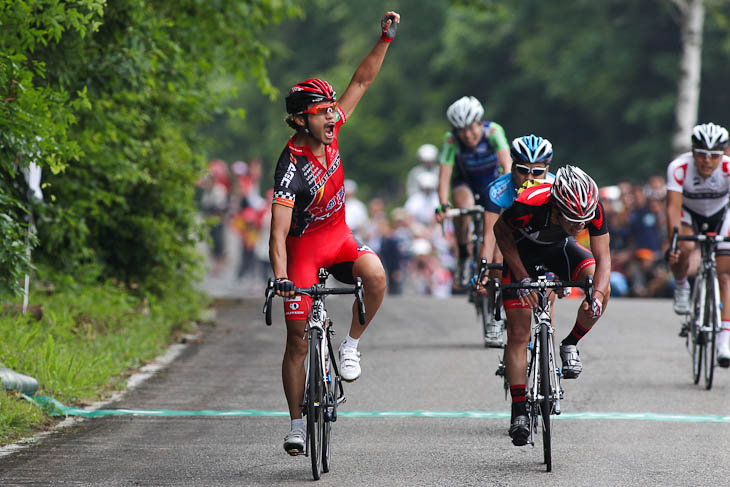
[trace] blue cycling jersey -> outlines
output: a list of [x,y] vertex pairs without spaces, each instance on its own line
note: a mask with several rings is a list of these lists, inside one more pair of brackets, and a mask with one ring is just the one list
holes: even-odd
[[[504,209],[509,208],[517,197],[518,193],[518,188],[513,182],[511,172],[501,176],[490,183],[487,189],[488,197],[486,201],[479,201],[484,206],[485,210],[494,213],[501,213]],[[548,172],[544,182],[552,182],[555,178],[554,174]]]

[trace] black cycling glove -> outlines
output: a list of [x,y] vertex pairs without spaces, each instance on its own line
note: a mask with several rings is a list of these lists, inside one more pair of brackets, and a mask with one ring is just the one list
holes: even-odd
[[287,278],[277,278],[274,282],[274,290],[278,292],[290,292],[294,291],[295,287],[293,282]]
[[[395,37],[398,25],[398,23],[393,16],[385,16],[381,21],[381,26],[382,30],[381,39],[386,42],[391,42]],[[386,28],[387,22],[389,19],[391,22],[390,26]]]

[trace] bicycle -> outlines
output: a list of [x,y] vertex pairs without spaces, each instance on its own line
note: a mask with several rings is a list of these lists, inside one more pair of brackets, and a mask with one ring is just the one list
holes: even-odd
[[[533,337],[529,347],[530,352],[527,373],[527,409],[530,427],[529,445],[535,446],[534,436],[538,428],[538,423],[541,418],[544,462],[549,473],[552,469],[551,428],[550,415],[559,415],[561,411],[560,401],[565,396],[560,381],[562,374],[556,358],[554,340],[554,334],[550,310],[551,306],[549,293],[556,289],[579,287],[585,291],[587,300],[592,302],[593,292],[593,278],[589,275],[585,282],[550,280],[553,276],[542,269],[538,269],[539,276],[528,283],[510,283],[501,285],[499,280],[494,280],[498,297],[504,289],[530,289],[536,291],[538,304],[532,310],[533,320],[532,331]],[[500,309],[496,308],[497,319]]]
[[473,226],[470,244],[471,250],[467,275],[471,277],[468,290],[468,301],[474,305],[478,319],[482,324],[484,344],[487,349],[491,347],[487,340],[487,329],[494,316],[493,310],[494,300],[488,296],[478,292],[480,282],[486,270],[503,268],[501,264],[487,264],[485,259],[481,259],[481,263],[477,266],[477,258],[482,252],[484,229],[484,214],[485,210],[480,204],[470,208],[453,208],[444,212],[445,218],[472,216]]
[[690,298],[690,313],[686,316],[682,329],[687,331],[686,344],[692,359],[693,382],[698,385],[704,365],[704,383],[706,390],[711,390],[714,374],[716,346],[716,335],[720,328],[721,314],[720,309],[721,303],[715,256],[717,243],[730,241],[730,237],[718,235],[714,232],[708,232],[706,223],[701,230],[702,234],[682,236],[678,234],[678,227],[674,227],[671,246],[672,252],[677,252],[677,241],[691,241],[698,242],[700,246],[701,261]]
[[[308,344],[306,363],[307,367],[304,398],[302,408],[306,421],[305,456],[310,456],[314,480],[319,480],[321,475],[330,471],[330,440],[332,423],[337,420],[337,407],[346,401],[345,394],[331,341],[334,334],[333,324],[327,313],[324,299],[329,295],[355,294],[358,306],[358,318],[361,325],[365,325],[365,311],[361,278],[356,278],[354,288],[327,288],[325,284],[330,274],[325,267],[318,270],[319,283],[309,288],[295,288],[295,295],[306,295],[312,298],[311,309],[306,322],[305,328]],[[276,294],[274,290],[274,280],[270,278],[267,283],[265,304],[263,309],[267,326],[271,326],[271,303]]]

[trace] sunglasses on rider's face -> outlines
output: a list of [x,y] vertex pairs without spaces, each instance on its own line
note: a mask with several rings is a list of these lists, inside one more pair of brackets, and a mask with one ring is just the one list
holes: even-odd
[[531,167],[524,165],[519,164],[515,164],[515,168],[520,174],[527,175],[531,174],[536,177],[540,177],[544,175],[547,170],[547,167]]
[[586,219],[578,219],[567,216],[566,214],[561,211],[560,214],[563,219],[569,224],[573,226],[585,226],[589,221],[593,219],[593,216],[590,217]]
[[711,151],[703,149],[694,149],[694,152],[698,155],[711,158],[714,159],[721,157],[723,155],[723,151]]
[[300,114],[308,114],[323,115],[330,114],[336,112],[337,106],[337,102],[330,102],[328,103],[318,104],[300,112]]

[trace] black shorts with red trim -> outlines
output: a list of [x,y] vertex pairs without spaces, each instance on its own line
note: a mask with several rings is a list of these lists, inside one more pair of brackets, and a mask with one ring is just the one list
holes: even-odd
[[[538,244],[525,238],[517,242],[517,248],[523,265],[532,278],[537,278],[536,266],[542,266],[548,271],[554,273],[560,280],[577,280],[582,270],[587,267],[595,264],[595,260],[591,252],[579,244],[573,237],[569,237],[564,240],[549,244]],[[509,289],[503,292],[503,302],[505,309],[524,308],[530,308],[521,302],[517,294],[517,290]],[[509,267],[505,266],[503,277],[504,283],[514,282],[515,278]]]
[[[286,241],[287,253],[287,268],[288,278],[299,288],[306,288],[318,283],[318,272],[321,267],[327,268],[332,276],[339,281],[348,284],[355,284],[352,269],[355,262],[360,256],[368,254],[378,255],[368,247],[358,243],[343,218],[343,223],[324,228],[298,237],[289,236]],[[299,321],[306,320],[311,307],[311,297],[301,295],[284,299],[285,321]]]

